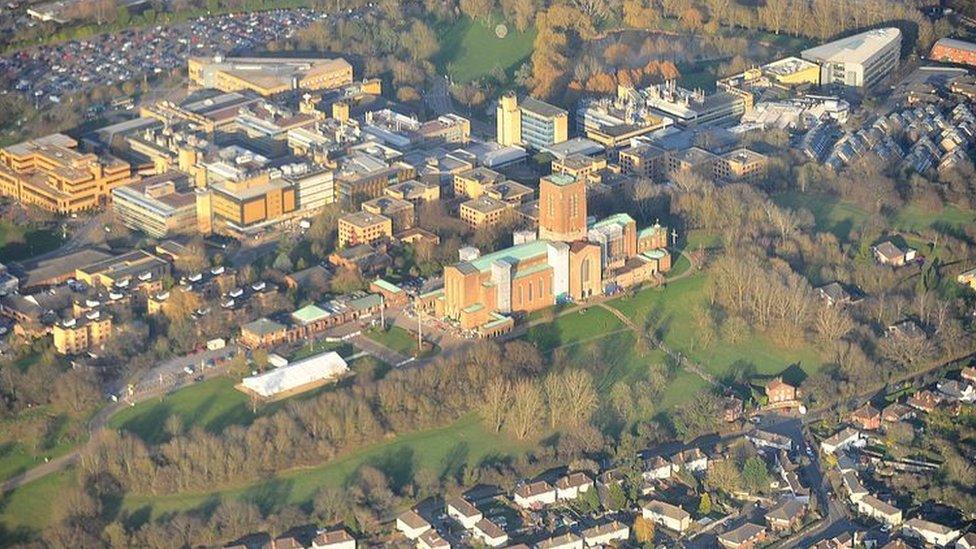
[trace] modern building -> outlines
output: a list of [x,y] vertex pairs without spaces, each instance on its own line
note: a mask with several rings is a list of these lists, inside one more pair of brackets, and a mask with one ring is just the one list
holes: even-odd
[[484,167],[477,167],[454,175],[454,190],[455,196],[466,196],[472,199],[478,198],[483,194],[486,187],[499,183],[505,180],[505,176],[497,171]]
[[539,238],[567,242],[586,238],[587,198],[585,181],[563,174],[554,174],[540,179],[539,219]]
[[880,83],[898,67],[901,48],[902,35],[899,29],[891,27],[871,30],[802,51],[801,58],[820,64],[820,85],[837,84],[845,86],[869,89]]
[[505,213],[511,210],[511,206],[507,203],[496,198],[487,195],[483,195],[478,197],[464,202],[460,205],[459,212],[460,219],[473,229],[493,226],[503,220]]
[[128,227],[142,232],[152,237],[162,238],[174,233],[194,232],[197,228],[196,205],[196,195],[191,188],[188,176],[180,172],[172,171],[143,179],[130,185],[118,187],[112,190],[112,209],[121,222]]
[[738,123],[744,113],[752,108],[753,100],[751,93],[738,90],[721,90],[708,94],[701,89],[690,90],[677,86],[675,81],[671,80],[661,84],[634,91],[639,96],[640,108],[648,112],[672,120],[678,127],[687,128],[710,125],[733,125]]
[[650,179],[658,182],[663,181],[668,172],[668,152],[664,149],[648,143],[639,142],[620,150],[618,156],[618,163],[626,174]]
[[440,184],[410,180],[384,188],[385,195],[395,198],[411,202],[415,207],[427,202],[435,201],[440,199]]
[[144,250],[135,250],[119,256],[113,256],[76,268],[73,274],[77,280],[91,286],[100,286],[104,288],[145,286],[150,290],[157,286],[161,291],[163,277],[169,274],[171,266],[169,262],[162,258]]
[[760,183],[765,177],[767,172],[768,158],[764,155],[745,148],[740,148],[719,156],[713,166],[715,180],[730,182],[737,182]]
[[940,38],[933,46],[929,57],[933,60],[945,62],[976,66],[976,44],[952,38]]
[[368,244],[393,236],[393,223],[391,219],[385,216],[362,211],[342,215],[338,221],[338,238],[337,245],[341,248],[358,244]]
[[633,139],[671,126],[675,122],[672,118],[651,108],[648,92],[651,88],[639,90],[628,86],[618,86],[616,97],[588,97],[581,100],[577,108],[576,115],[577,129],[591,140],[602,145],[608,149],[620,148],[629,144]]
[[392,224],[392,232],[398,233],[414,226],[415,222],[415,209],[413,203],[405,200],[388,196],[382,196],[363,202],[361,207],[363,212],[379,216],[383,216],[390,219]]
[[526,97],[520,102],[514,93],[510,92],[500,97],[496,111],[496,140],[503,146],[523,145],[537,149],[541,149],[568,140],[568,112],[562,109],[531,97]]
[[298,210],[297,192],[293,183],[281,177],[272,178],[270,172],[265,171],[240,179],[229,179],[211,184],[205,192],[209,197],[201,202],[198,195],[198,218],[201,209],[209,206],[209,215],[216,231],[234,234],[248,234],[259,231],[284,219],[296,215]]
[[214,88],[227,92],[250,90],[262,95],[267,96],[295,89],[310,90],[323,90],[337,88],[351,83],[353,79],[352,65],[342,58],[329,59],[321,58],[257,58],[217,56],[213,58],[192,57],[188,59],[188,75],[192,84],[203,87]]
[[62,134],[53,134],[0,149],[0,195],[8,196],[24,205],[33,205],[48,211],[64,215],[105,206],[110,201],[112,189],[131,183],[131,169],[128,163],[111,156],[80,152],[74,139]]
[[112,319],[110,315],[102,314],[98,311],[93,311],[82,317],[67,320],[56,323],[52,328],[54,348],[59,354],[66,355],[79,354],[104,344],[111,337],[112,327]]

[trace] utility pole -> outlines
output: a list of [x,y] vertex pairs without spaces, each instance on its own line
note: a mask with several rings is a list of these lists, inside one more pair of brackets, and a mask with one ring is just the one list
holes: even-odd
[[385,322],[385,302],[384,298],[382,294],[380,294],[381,302],[381,311],[380,309],[381,317],[381,330],[385,331],[386,327]]
[[422,309],[417,306],[417,301],[415,298],[415,307],[417,314],[418,324],[418,328],[417,332],[418,334],[418,356],[422,351],[422,345],[423,341],[422,336],[422,323],[421,319],[422,313]]

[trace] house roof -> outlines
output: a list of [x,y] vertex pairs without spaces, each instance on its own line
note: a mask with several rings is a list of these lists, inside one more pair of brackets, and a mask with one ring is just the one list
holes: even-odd
[[265,336],[285,330],[287,326],[269,319],[263,317],[246,324],[241,327],[242,332],[246,331],[257,335],[260,337]]
[[481,515],[481,512],[472,504],[463,497],[458,496],[449,498],[446,502],[447,506],[452,508],[465,517],[473,517]]
[[485,518],[483,518],[474,525],[474,529],[479,531],[489,538],[494,539],[502,538],[506,535],[505,531],[495,523]]
[[802,515],[805,509],[805,505],[799,500],[795,498],[787,498],[769,510],[766,515],[768,519],[783,521],[791,521]]
[[684,520],[689,518],[692,516],[680,507],[674,505],[669,503],[657,500],[652,500],[645,505],[644,508],[653,513],[663,515],[676,520]]
[[515,494],[523,498],[528,498],[552,491],[553,487],[547,482],[542,480],[525,484],[515,490]]
[[574,472],[560,478],[556,483],[556,488],[561,489],[566,489],[574,487],[580,487],[586,485],[592,484],[592,479],[586,474],[582,472]]
[[874,407],[870,404],[866,403],[852,413],[852,417],[856,420],[870,420],[880,415],[880,412]]
[[417,528],[430,527],[430,523],[413,510],[409,510],[398,516],[398,520],[402,522],[411,528],[415,529]]
[[733,544],[741,544],[758,536],[765,532],[766,528],[756,524],[747,522],[736,528],[720,535],[719,538]]

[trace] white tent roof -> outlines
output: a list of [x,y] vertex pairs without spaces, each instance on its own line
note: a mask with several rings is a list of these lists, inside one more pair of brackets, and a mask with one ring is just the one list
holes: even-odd
[[348,364],[336,352],[329,352],[310,357],[286,366],[272,370],[259,375],[244,378],[242,382],[245,387],[263,397],[271,397],[277,394],[318,381],[336,378],[348,371]]

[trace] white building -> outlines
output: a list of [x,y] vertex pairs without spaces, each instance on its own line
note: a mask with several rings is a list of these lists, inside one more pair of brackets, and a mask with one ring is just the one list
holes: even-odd
[[902,522],[902,511],[872,495],[866,495],[856,502],[858,512],[862,514],[893,526],[896,526]]
[[300,390],[304,387],[310,388],[314,385],[336,379],[348,372],[348,364],[334,351],[313,356],[284,367],[274,369],[259,375],[243,378],[242,383],[243,388],[264,398],[272,398],[282,393],[291,391]]
[[536,544],[536,549],[584,549],[584,545],[583,538],[578,535],[570,532],[564,534],[545,539]]
[[630,528],[626,525],[617,521],[614,521],[594,526],[583,531],[582,534],[586,547],[600,547],[608,545],[615,541],[624,541],[629,538]]
[[882,81],[898,67],[901,47],[901,31],[896,28],[883,28],[868,31],[805,50],[801,54],[802,58],[821,65],[820,83],[824,85],[829,84],[838,84],[851,87],[870,88]]
[[575,472],[561,478],[557,481],[555,486],[557,494],[557,499],[562,500],[571,499],[575,499],[593,487],[593,481],[587,474],[580,472]]
[[684,533],[691,525],[691,515],[680,507],[661,501],[653,500],[642,506],[642,516],[662,526],[680,533]]
[[483,514],[472,504],[462,497],[454,497],[447,500],[446,509],[447,515],[456,520],[466,529],[472,529],[477,523],[483,519]]
[[416,511],[408,510],[396,518],[396,526],[397,530],[403,533],[408,539],[415,540],[419,538],[424,533],[431,529],[431,524],[416,512]]
[[493,522],[487,519],[482,519],[474,525],[472,530],[475,537],[480,540],[489,547],[498,547],[504,545],[508,542],[508,535],[503,529]]
[[861,441],[861,433],[857,430],[850,427],[846,427],[821,442],[821,448],[825,454],[832,454],[839,450],[844,449]]
[[903,529],[911,536],[924,540],[926,544],[942,547],[949,546],[954,540],[960,536],[960,532],[947,526],[918,518],[914,518],[905,522]]
[[551,485],[544,481],[538,481],[531,483],[525,484],[516,489],[514,493],[514,502],[521,507],[526,508],[537,508],[555,503],[556,499],[556,490]]

